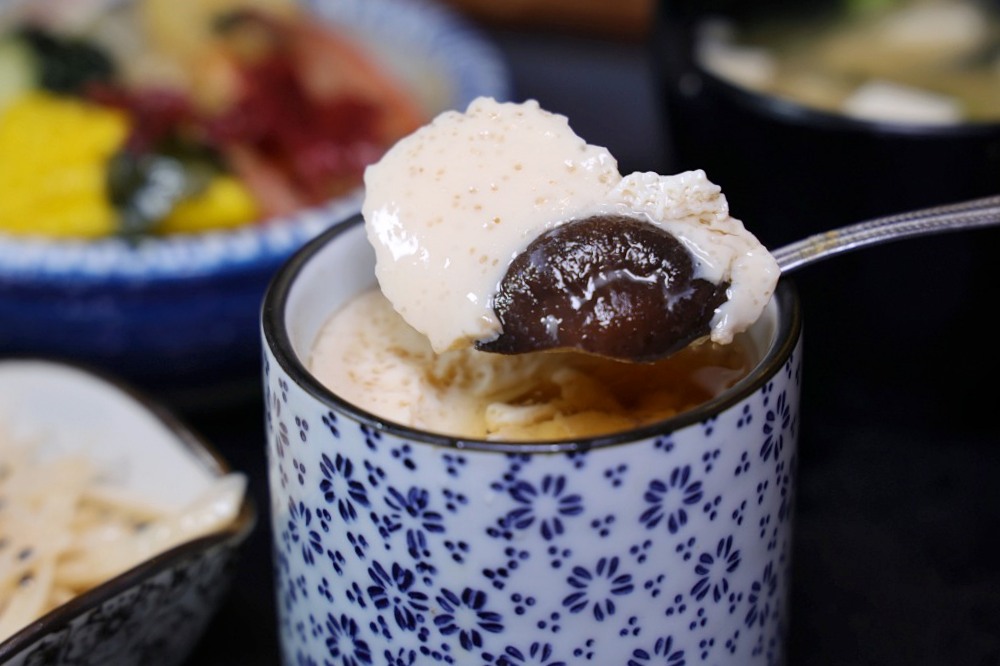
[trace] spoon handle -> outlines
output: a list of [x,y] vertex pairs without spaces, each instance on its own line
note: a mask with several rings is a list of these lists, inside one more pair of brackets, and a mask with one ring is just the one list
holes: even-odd
[[895,240],[947,232],[1000,225],[1000,195],[875,218],[830,231],[817,234],[779,248],[772,252],[783,274],[802,267],[839,254]]

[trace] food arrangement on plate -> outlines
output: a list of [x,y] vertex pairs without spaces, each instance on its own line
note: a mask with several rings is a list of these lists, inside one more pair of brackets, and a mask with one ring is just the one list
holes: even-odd
[[127,3],[88,2],[92,11],[58,12],[64,3],[26,3],[0,43],[0,71],[6,72],[0,96],[0,154],[25,156],[0,168],[0,231],[90,237],[121,233],[163,233],[232,227],[289,214],[345,194],[360,185],[362,170],[399,137],[413,130],[427,118],[415,95],[340,27],[320,24],[297,4],[282,0],[177,3],[145,0]]
[[0,361],[0,663],[36,663],[40,659],[58,663],[176,663],[192,646],[231,584],[234,560],[255,522],[255,508],[246,495],[247,480],[243,472],[233,471],[203,440],[161,407],[115,381],[83,368],[39,359]]
[[306,240],[359,210],[362,166],[379,157],[395,139],[443,109],[463,107],[477,95],[508,95],[507,69],[494,46],[459,16],[428,0],[316,0],[305,4],[281,0],[203,0],[173,4],[159,0],[32,1],[6,3],[0,11],[4,31],[0,52],[0,156],[19,153],[21,160],[0,159],[0,354],[45,355],[95,364],[170,399],[196,406],[223,396],[246,396],[258,382],[259,338],[257,316],[264,289],[277,267]]

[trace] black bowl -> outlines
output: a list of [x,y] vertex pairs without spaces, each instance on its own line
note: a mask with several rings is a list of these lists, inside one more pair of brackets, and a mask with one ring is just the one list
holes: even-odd
[[701,68],[694,57],[694,29],[709,16],[725,16],[740,24],[770,13],[829,12],[830,0],[768,0],[756,3],[696,0],[664,0],[660,5],[655,48],[662,93],[667,112],[669,151],[677,169],[702,168],[724,189],[736,214],[751,222],[757,235],[770,244],[781,244],[800,238],[806,232],[816,232],[873,216],[1000,193],[1000,108],[997,123],[974,123],[943,126],[865,121],[817,110],[737,86]]
[[[751,3],[734,0],[661,0],[658,5],[652,50],[664,114],[666,150],[671,171],[700,168],[725,191],[732,213],[772,249],[802,237],[871,217],[1000,193],[1000,122],[928,126],[863,121],[811,109],[734,85],[700,68],[694,56],[695,28],[709,16],[726,16],[738,24],[780,12],[831,11],[830,0],[767,0]],[[913,397],[908,403],[888,401],[868,411],[877,419],[886,409],[940,419],[950,406],[974,406],[976,395],[967,388],[971,377],[1000,371],[996,356],[976,354],[970,346],[994,297],[1000,230],[989,229],[906,241],[843,256],[795,274],[803,299],[811,381],[805,385],[807,398],[860,405],[904,389]]]

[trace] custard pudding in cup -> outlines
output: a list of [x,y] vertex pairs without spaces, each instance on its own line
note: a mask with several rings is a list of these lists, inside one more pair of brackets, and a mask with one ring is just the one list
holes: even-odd
[[[361,215],[331,228],[299,251],[275,276],[262,306],[268,457],[281,646],[284,663],[495,664],[667,663],[771,664],[784,662],[787,630],[802,346],[799,304],[791,283],[779,282],[750,326],[727,343],[704,342],[655,364],[624,363],[564,351],[505,356],[464,348],[436,351],[427,336],[405,325],[380,289],[374,248]],[[330,371],[368,389],[372,402],[331,387]]]

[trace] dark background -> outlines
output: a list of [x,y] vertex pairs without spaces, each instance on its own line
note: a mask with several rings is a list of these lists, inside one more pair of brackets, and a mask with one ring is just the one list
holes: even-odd
[[[858,360],[850,346],[838,345],[832,335],[811,335],[809,312],[822,310],[824,302],[807,303],[804,402],[801,418],[799,476],[795,537],[789,663],[828,665],[879,664],[988,666],[1000,663],[1000,411],[996,386],[997,343],[981,312],[967,313],[960,323],[969,329],[932,344],[935,355],[954,358],[947,366],[923,364],[919,354],[893,357],[898,369]],[[609,147],[624,174],[636,170],[671,173],[672,161],[647,35],[614,35],[491,24],[481,26],[500,48],[511,69],[515,99],[535,98],[545,108],[568,116],[575,131],[590,142]],[[279,663],[272,585],[263,406],[258,390],[249,399],[177,405],[181,417],[213,443],[235,468],[247,472],[261,518],[247,545],[233,591],[188,662],[192,665],[266,666]],[[837,259],[822,268],[806,269],[800,279],[804,300],[828,292],[838,279]],[[847,297],[840,326],[858,328],[878,313],[852,308]],[[933,258],[935,244],[916,241],[909,251],[917,262]],[[920,323],[902,322],[898,334],[907,335],[906,327]],[[892,346],[892,340],[880,339],[871,344]]]

